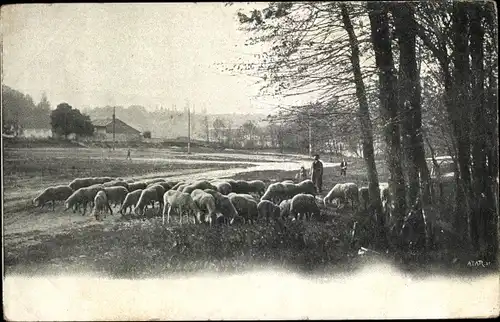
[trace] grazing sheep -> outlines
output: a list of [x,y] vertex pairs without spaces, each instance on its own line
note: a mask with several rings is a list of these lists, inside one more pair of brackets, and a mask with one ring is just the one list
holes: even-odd
[[152,185],[151,188],[156,190],[157,192],[157,198],[155,201],[155,202],[157,201],[158,202],[160,206],[160,211],[163,205],[163,196],[167,189],[166,189],[159,183],[156,184]]
[[236,193],[232,192],[227,195],[230,199],[232,197],[230,196],[238,195],[257,202],[257,201],[252,195],[243,193]]
[[104,187],[104,190],[107,196],[108,202],[114,204],[115,206],[117,205],[121,205],[129,192],[125,187],[121,186],[113,186],[109,187]]
[[213,185],[207,181],[205,180],[201,180],[203,181],[198,181],[185,187],[184,187],[182,191],[189,194],[194,190],[197,189],[202,189],[200,190],[208,189],[217,190],[217,187]]
[[329,202],[330,204],[333,200],[338,199],[342,202],[343,202],[345,198],[345,189],[344,184],[338,183],[333,187],[323,199],[324,206],[326,207]]
[[280,207],[277,205],[267,200],[262,200],[257,204],[258,218],[260,220],[264,220],[268,223],[271,219],[274,220],[280,218]]
[[129,184],[136,182],[135,181],[135,179],[128,179],[125,181]]
[[252,192],[258,194],[260,198],[260,196],[264,195],[265,191],[266,191],[266,187],[264,182],[260,180],[253,180],[248,182],[249,188],[250,188],[249,192]]
[[296,185],[298,193],[310,194],[314,196],[315,194],[316,196],[316,189],[314,184],[311,180],[307,179],[302,181]]
[[167,180],[166,182],[171,188],[169,189],[174,189],[174,187],[180,183],[182,182],[178,181]]
[[109,210],[112,216],[114,214],[113,213],[108,201],[108,199],[106,194],[103,190],[99,190],[94,199],[94,205],[93,210],[91,214],[95,216],[96,220],[100,220],[100,214],[101,212]]
[[83,215],[85,215],[87,206],[90,202],[90,206],[93,207],[93,203],[95,196],[98,192],[104,188],[102,185],[98,184],[87,187],[84,187],[77,190],[65,201],[66,209],[72,208],[76,208],[83,205]]
[[251,192],[251,188],[248,182],[244,180],[238,180],[234,181],[228,181],[232,188],[232,192],[239,193],[247,193]]
[[143,181],[147,184],[145,185],[150,185],[156,183],[163,182],[167,181],[161,178],[153,178],[155,179],[150,179]]
[[345,196],[347,203],[350,199],[352,207],[354,208],[355,204],[357,205],[359,201],[358,188],[358,186],[354,183],[346,183],[344,184],[345,188]]
[[[165,224],[165,213],[167,213],[167,223],[171,222],[170,221],[170,214],[173,209],[177,210],[179,214],[180,218],[180,225],[182,225],[182,219],[184,210],[185,211],[194,216],[195,223],[199,222],[198,218],[201,218],[201,213],[192,198],[190,194],[174,190],[169,190],[164,194],[163,198],[163,202],[165,206],[162,213],[162,223]],[[167,204],[168,206],[168,212],[167,209]]]
[[119,212],[123,215],[124,215],[124,210],[126,214],[127,209],[133,210],[132,209],[137,203],[142,193],[143,189],[139,189],[128,193],[125,198],[120,208]]
[[157,185],[159,185],[163,187],[165,191],[170,190],[172,187],[173,186],[166,182],[156,182],[158,183],[153,183],[147,186],[146,188]]
[[359,202],[361,209],[366,210],[368,207],[370,201],[369,198],[369,188],[365,186],[360,188],[359,189]]
[[215,222],[217,217],[216,212],[216,208],[215,203],[216,205],[215,197],[208,193],[200,189],[196,189],[190,194],[197,207],[203,212],[204,218],[199,218],[200,221],[203,222],[209,221],[210,225]]
[[[182,192],[183,192],[183,191],[185,187],[189,186],[189,184],[187,183],[182,183],[184,184],[180,184],[177,188],[176,190]],[[172,190],[174,190],[173,188]]]
[[181,181],[182,182],[178,182],[174,185],[173,186],[171,189],[172,190],[178,190],[178,189],[181,185],[185,184],[185,183]]
[[291,199],[285,199],[287,200],[283,200],[279,205],[280,211],[280,217],[283,219],[285,219],[289,217],[290,215]]
[[145,182],[135,182],[133,183],[129,183],[129,187],[128,188],[129,192],[132,192],[138,190],[142,190],[146,189],[147,185]]
[[320,213],[320,210],[317,204],[314,196],[309,194],[297,194],[291,199],[290,212],[293,217],[297,220],[300,214],[304,215],[303,216],[305,221],[309,215],[309,220],[311,220],[312,216],[319,217]]
[[236,194],[229,197],[231,202],[234,206],[238,214],[244,218],[246,222],[251,222],[255,221],[258,217],[257,202],[243,196]]
[[228,220],[229,221],[233,220],[234,218],[238,216],[238,212],[234,206],[231,202],[228,196],[223,195],[220,193],[211,189],[205,189],[204,192],[211,194],[215,199],[215,201],[216,211],[222,214],[224,218]]
[[115,187],[119,186],[124,187],[128,192],[129,187],[128,183],[124,182],[126,181],[115,180],[113,181],[106,182],[102,184],[105,187]]
[[74,180],[69,183],[69,186],[75,191],[81,188],[90,186],[94,184],[94,182],[93,178],[75,178]]
[[275,203],[281,202],[282,200],[286,199],[285,194],[286,193],[284,185],[281,183],[273,183],[268,186],[268,187],[265,193],[264,194],[261,198],[261,200],[267,200],[271,201]]
[[37,207],[43,208],[47,202],[51,201],[52,205],[52,210],[55,211],[55,201],[65,201],[68,197],[72,195],[74,191],[71,187],[64,185],[57,185],[59,186],[49,187],[46,189],[35,198],[33,200],[33,204]]
[[154,204],[158,199],[158,194],[156,189],[152,187],[150,188],[144,189],[141,194],[137,203],[134,208],[134,213],[137,215],[143,215],[145,209],[147,205],[151,205],[154,209]]
[[232,192],[232,187],[228,182],[222,181],[221,182],[217,182],[211,183],[217,187],[217,191],[224,195],[227,195]]

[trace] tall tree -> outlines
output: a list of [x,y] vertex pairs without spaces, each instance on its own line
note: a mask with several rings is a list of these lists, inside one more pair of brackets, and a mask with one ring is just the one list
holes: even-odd
[[384,135],[386,143],[386,159],[390,174],[389,182],[391,193],[394,198],[392,214],[394,222],[394,231],[399,232],[405,212],[405,186],[401,160],[402,155],[401,150],[400,133],[398,123],[398,107],[396,95],[396,80],[394,72],[394,64],[392,52],[392,43],[390,34],[388,12],[388,4],[379,2],[368,2],[367,7],[369,11],[369,15],[371,30],[371,37],[375,53],[376,63],[379,73],[379,87],[380,113],[385,123],[384,130]]
[[358,111],[362,138],[363,156],[365,161],[368,174],[369,191],[371,207],[375,209],[376,213],[381,214],[381,204],[377,168],[376,170],[374,151],[372,125],[370,117],[369,109],[365,86],[362,75],[359,58],[360,56],[358,39],[355,33],[353,25],[350,18],[348,4],[341,2],[340,7],[344,28],[348,34],[351,53],[352,70],[356,87],[356,94],[358,102]]

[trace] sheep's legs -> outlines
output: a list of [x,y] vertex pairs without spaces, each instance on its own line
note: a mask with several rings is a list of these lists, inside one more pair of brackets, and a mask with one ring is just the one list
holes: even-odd
[[56,201],[52,200],[52,210],[55,211],[55,202]]
[[113,213],[112,209],[108,203],[108,208],[110,212],[111,215],[113,215]]

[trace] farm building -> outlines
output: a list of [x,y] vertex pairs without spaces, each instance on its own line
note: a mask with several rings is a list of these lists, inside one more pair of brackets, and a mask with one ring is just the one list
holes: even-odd
[[[141,132],[115,117],[115,141],[121,141],[140,140],[142,137]],[[94,126],[94,138],[105,141],[113,141],[113,121],[111,117],[106,119],[101,119],[93,120],[92,123]]]
[[53,136],[52,130],[49,128],[23,128],[22,131],[21,136],[27,138],[48,138]]

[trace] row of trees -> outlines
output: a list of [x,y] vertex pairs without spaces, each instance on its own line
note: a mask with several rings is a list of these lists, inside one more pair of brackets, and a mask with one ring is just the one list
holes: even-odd
[[[497,26],[494,5],[490,2],[370,2],[366,3],[322,2],[274,2],[262,10],[253,10],[250,14],[238,13],[242,28],[250,35],[247,45],[265,43],[271,48],[252,62],[243,62],[227,69],[233,72],[245,72],[262,79],[262,93],[287,96],[315,93],[320,104],[332,110],[325,109],[325,116],[346,113],[348,120],[340,120],[346,128],[358,128],[368,175],[372,212],[381,213],[377,170],[374,159],[374,139],[381,136],[385,144],[385,155],[390,174],[389,184],[393,197],[391,231],[385,230],[386,225],[379,215],[378,246],[398,248],[400,244],[399,233],[409,211],[422,217],[424,208],[427,218],[427,236],[431,236],[432,206],[429,172],[425,161],[426,149],[433,158],[436,150],[449,152],[457,166],[456,181],[458,186],[455,228],[474,249],[490,260],[495,260],[497,246],[498,152],[496,119],[497,111]],[[291,114],[296,117],[309,111],[307,107],[296,107]],[[331,125],[330,120],[326,120],[323,129]],[[425,231],[420,231],[420,237],[426,236]]]
[[21,134],[23,128],[50,128],[50,116],[51,106],[45,93],[43,94],[39,103],[35,104],[33,99],[30,95],[26,95],[5,85],[2,85],[2,125],[3,133],[16,136]]
[[41,129],[52,128],[53,133],[66,138],[73,133],[78,136],[90,136],[94,133],[94,128],[88,115],[83,114],[78,110],[66,103],[61,103],[53,110],[51,110],[51,105],[45,93],[43,93],[40,101],[36,106],[30,94],[24,94],[3,84],[2,89],[2,108],[3,134],[18,136],[22,134],[23,129],[30,128]]
[[[311,149],[316,152],[338,154],[348,150],[358,154],[360,141],[356,135],[351,135],[358,130],[355,128],[340,126],[341,127],[330,126],[326,131],[323,125],[329,121],[323,117],[317,106],[311,106],[308,114],[281,113],[278,115],[270,115],[265,125],[259,125],[251,121],[247,121],[238,128],[233,129],[231,121],[220,118],[217,118],[213,121],[211,133],[206,134],[208,142],[214,142],[221,146],[236,148],[270,148],[279,150],[280,152],[289,151],[293,151],[307,154],[310,148],[308,144],[311,144]],[[309,135],[309,128],[312,128]]]

